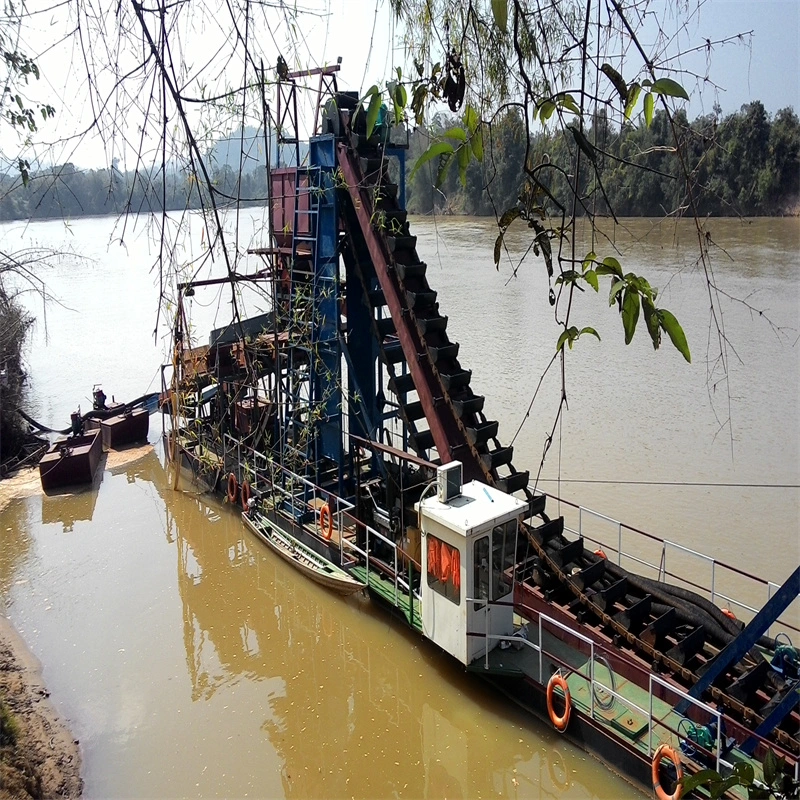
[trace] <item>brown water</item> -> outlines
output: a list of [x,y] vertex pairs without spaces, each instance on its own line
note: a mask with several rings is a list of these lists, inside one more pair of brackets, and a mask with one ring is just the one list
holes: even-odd
[[[157,451],[123,468],[105,471],[98,486],[77,496],[24,498],[0,513],[0,589],[8,614],[41,661],[54,700],[82,742],[87,797],[610,797],[636,796],[629,786],[540,723],[515,711],[444,656],[365,600],[342,600],[311,584],[264,550],[227,508],[200,494],[170,491]],[[620,324],[601,295],[583,298],[574,320],[597,327],[604,341],[581,340],[566,361],[570,407],[542,475],[552,481],[561,474],[560,494],[780,581],[799,561],[799,489],[569,483],[570,479],[591,480],[763,484],[800,484],[799,222],[769,219],[746,226],[733,221],[714,222],[713,235],[737,261],[717,265],[720,284],[770,314],[780,332],[726,300],[726,330],[744,363],[730,362],[733,431],[719,432],[706,381],[707,304],[687,246],[675,249],[672,230],[660,229],[626,257],[664,289],[662,302],[682,320],[695,358],[689,367],[667,344],[656,354],[641,334],[625,349]],[[30,355],[36,415],[60,427],[97,380],[121,398],[146,392],[162,359],[162,340],[153,345],[156,289],[142,264],[149,258],[146,235],[106,252],[112,221],[95,219],[75,221],[68,234],[58,222],[30,225],[26,234],[45,244],[68,240],[95,248],[92,263],[65,258],[49,278],[65,306],[48,309],[49,344],[40,325]],[[510,441],[557,339],[542,264],[528,263],[507,287],[508,267],[496,273],[491,265],[492,225],[487,219],[414,220],[419,248],[477,391],[487,394],[487,409],[501,421],[501,439]],[[545,434],[551,429],[559,387],[548,380],[515,443],[517,464],[536,470]],[[224,304],[200,308],[194,320],[221,318]],[[636,220],[629,225],[633,238],[642,238],[651,223]],[[158,417],[152,417],[151,440],[157,440]],[[8,238],[20,235],[12,225],[3,228]]]

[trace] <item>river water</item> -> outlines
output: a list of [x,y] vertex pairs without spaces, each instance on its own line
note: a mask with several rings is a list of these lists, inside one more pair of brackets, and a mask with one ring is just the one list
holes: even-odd
[[[151,418],[153,451],[127,465],[105,470],[93,489],[73,495],[20,498],[0,513],[0,595],[10,618],[41,662],[52,697],[82,743],[87,797],[616,797],[639,796],[625,782],[538,722],[509,707],[440,653],[364,599],[340,599],[310,583],[264,550],[229,509],[184,484],[178,493],[169,488],[157,443],[161,421]],[[800,343],[800,220],[712,221],[718,287],[769,317],[720,295],[729,350],[727,384],[713,369],[715,336],[709,332],[709,302],[687,227],[634,220],[617,239],[625,268],[645,274],[686,329],[694,361],[689,366],[667,342],[655,353],[642,331],[625,348],[620,321],[602,291],[578,297],[572,323],[597,327],[603,342],[584,336],[566,356],[568,412],[555,430],[540,487],[780,583],[800,559]],[[33,416],[61,428],[79,402],[86,410],[93,382],[123,400],[157,388],[166,339],[156,328],[157,274],[147,271],[156,251],[143,221],[120,244],[108,245],[119,230],[109,218],[1,226],[5,248],[35,244],[65,251],[45,277],[56,302],[43,309],[32,295],[27,301],[39,317],[29,354]],[[489,220],[448,218],[411,223],[452,334],[505,443],[515,435],[558,338],[541,261],[525,262],[513,280],[507,262],[496,272],[491,261],[495,229]],[[515,463],[536,472],[560,395],[560,374],[547,375],[515,444]],[[202,336],[215,319],[224,325],[225,302],[209,302],[198,293],[192,315]],[[259,212],[249,211],[243,228],[258,230]],[[520,253],[524,243],[511,229],[511,252]],[[200,248],[199,230],[192,230],[189,246]],[[594,246],[600,255],[612,254],[608,242]]]

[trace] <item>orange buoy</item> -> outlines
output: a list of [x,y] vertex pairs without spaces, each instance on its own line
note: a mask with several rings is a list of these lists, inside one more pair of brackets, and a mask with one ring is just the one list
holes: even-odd
[[324,539],[328,541],[332,538],[333,528],[333,521],[331,512],[328,504],[326,503],[320,508],[319,515],[319,525],[321,533]]
[[227,497],[230,503],[236,503],[238,495],[238,483],[235,475],[232,471],[228,476],[227,489]]
[[733,611],[731,609],[727,608],[723,608],[722,610],[721,608],[722,614],[723,614],[727,617],[732,620],[736,620],[737,618]]
[[[654,754],[651,767],[653,787],[656,797],[660,800],[680,800],[683,792],[683,787],[680,782],[683,776],[683,772],[681,762],[679,757],[675,750],[666,744],[660,744]],[[676,768],[677,780],[676,788],[672,794],[667,794],[661,786],[660,782],[659,771],[660,765],[662,758],[666,758],[670,759]]]
[[[569,722],[571,711],[571,694],[566,680],[560,673],[556,672],[551,677],[547,685],[546,698],[548,714],[556,730],[563,733],[567,728]],[[563,714],[559,715],[555,712],[553,700],[556,686],[562,689],[565,700],[565,708]]]
[[249,501],[251,497],[251,493],[250,486],[247,480],[244,480],[241,486],[241,505],[245,513],[249,511]]
[[607,560],[607,556],[604,551],[600,548],[598,548],[598,549],[594,551],[594,554],[599,557],[603,559]]

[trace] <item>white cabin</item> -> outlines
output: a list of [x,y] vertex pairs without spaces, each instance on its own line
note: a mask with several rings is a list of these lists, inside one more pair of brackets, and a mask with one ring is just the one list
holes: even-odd
[[[513,635],[512,577],[519,521],[528,507],[527,503],[476,480],[456,490],[440,491],[438,496],[423,499],[417,505],[421,535],[422,576],[421,582],[423,634],[467,666],[499,643],[497,639],[487,639],[483,634],[496,636]],[[446,465],[450,474],[439,477],[452,483],[452,465]],[[506,601],[509,605],[488,605],[480,600],[492,602]]]

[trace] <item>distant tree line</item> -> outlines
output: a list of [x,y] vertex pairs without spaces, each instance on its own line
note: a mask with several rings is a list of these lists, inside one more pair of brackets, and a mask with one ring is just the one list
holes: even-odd
[[[59,218],[71,218],[88,215],[151,212],[201,208],[201,200],[210,190],[179,170],[121,172],[116,163],[109,169],[80,169],[69,163],[41,170],[31,170],[25,186],[20,179],[19,173],[14,171],[0,177],[0,220]],[[263,205],[266,201],[266,169],[262,165],[240,175],[229,165],[224,163],[212,173],[212,188],[217,204],[222,206],[239,201],[241,205]]]
[[[780,110],[771,118],[758,100],[725,117],[716,114],[701,116],[690,124],[683,110],[674,115],[693,187],[692,191],[699,215],[764,215],[797,214],[800,203],[800,121],[791,107]],[[650,126],[631,123],[614,129],[604,113],[596,114],[585,133],[596,160],[583,159],[578,190],[584,208],[599,214],[613,213],[617,216],[660,216],[687,208],[688,199],[666,114],[657,111]],[[408,208],[414,213],[442,212],[475,215],[499,215],[516,204],[523,184],[522,166],[525,156],[525,128],[519,113],[513,108],[499,116],[484,135],[484,162],[470,161],[463,184],[455,165],[442,171],[442,162],[432,158],[413,175],[408,186]],[[556,168],[537,171],[554,199],[571,211],[572,196],[564,172],[573,162],[569,149],[577,146],[574,137],[544,132],[532,139],[529,159],[531,167],[548,162]],[[418,130],[412,138],[408,162],[409,176],[417,157],[426,149],[433,136],[445,134],[453,122],[440,116],[431,131]],[[558,206],[551,199],[545,203],[551,212]]]
[[[699,215],[769,215],[797,213],[800,202],[800,120],[791,108],[782,109],[771,118],[758,100],[721,119],[717,113],[700,117],[690,124],[681,110],[675,116],[692,180]],[[26,186],[15,169],[0,178],[0,221],[190,209],[200,208],[208,189],[180,170],[121,172],[116,161],[110,169],[79,169],[70,163],[30,172]],[[579,190],[584,207],[595,213],[622,216],[660,216],[686,207],[687,198],[665,113],[656,111],[650,126],[632,123],[615,130],[603,113],[595,115],[586,133],[597,159],[582,161]],[[408,180],[408,209],[413,213],[499,214],[516,204],[523,182],[522,164],[525,157],[525,128],[517,110],[511,109],[500,115],[486,132],[484,162],[470,161],[463,184],[455,167],[443,171],[436,159],[429,161]],[[223,158],[212,174],[212,188],[217,204],[263,205],[266,201],[266,168],[262,165],[241,174]],[[570,165],[572,137],[544,132],[533,138],[529,158],[535,164]],[[406,172],[411,176],[415,160],[427,147],[432,137],[447,130],[453,121],[440,115],[431,130],[417,129],[412,136]],[[538,172],[555,200],[567,207],[572,196],[564,174],[554,169]]]

